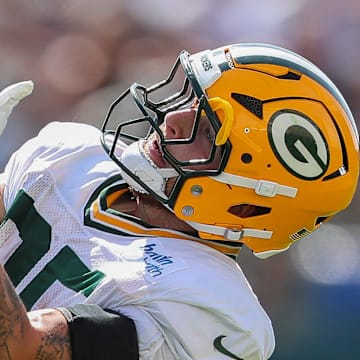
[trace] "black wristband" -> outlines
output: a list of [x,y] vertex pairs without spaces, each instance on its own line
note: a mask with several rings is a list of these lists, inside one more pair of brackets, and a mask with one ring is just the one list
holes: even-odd
[[105,360],[119,359],[134,360],[139,358],[138,340],[134,321],[124,315],[107,309],[103,309],[97,305],[85,304],[81,304],[70,307],[59,308],[67,320],[69,327],[71,341],[72,357],[73,360],[96,360],[100,359]]

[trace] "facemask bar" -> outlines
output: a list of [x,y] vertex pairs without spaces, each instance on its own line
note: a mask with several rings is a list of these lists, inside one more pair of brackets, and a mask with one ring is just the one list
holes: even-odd
[[[188,138],[180,139],[173,139],[169,140],[165,139],[162,132],[159,132],[160,141],[164,157],[179,173],[184,174],[190,171],[182,168],[182,167],[197,165],[205,165],[210,163],[214,161],[216,152],[215,137],[208,157],[205,159],[182,161],[175,158],[167,148],[168,145],[174,145],[189,144],[193,143],[196,139],[199,127],[201,117],[204,112],[203,110],[206,103],[205,96],[202,96],[198,103],[196,115],[194,121],[193,128],[191,134]],[[217,122],[213,122],[209,119],[211,125],[215,133],[217,133],[219,126]]]
[[[125,91],[110,105],[102,126],[101,130],[103,134],[102,139],[102,143],[106,152],[113,158],[117,140],[120,139],[132,142],[141,139],[122,130],[126,127],[146,122],[150,125],[148,136],[154,129],[160,131],[159,126],[163,121],[164,117],[167,112],[175,110],[184,105],[191,103],[194,99],[194,92],[191,90],[189,94],[189,81],[186,77],[180,91],[158,102],[150,100],[149,95],[171,83],[179,69],[180,63],[180,57],[178,57],[168,77],[164,80],[148,88],[139,84],[135,83]],[[143,116],[120,122],[115,130],[108,128],[109,121],[116,107],[125,100],[130,95]],[[114,136],[114,141],[111,148],[106,144],[105,138],[110,136]],[[150,109],[156,114],[152,117],[146,108]]]
[[[207,164],[213,161],[216,153],[216,146],[213,144],[208,158],[197,161],[180,161],[172,156],[167,147],[168,145],[185,144],[193,142],[196,137],[197,127],[201,116],[205,113],[214,129],[216,134],[220,127],[220,123],[216,115],[212,110],[207,100],[206,96],[198,84],[194,75],[184,63],[184,58],[190,55],[186,52],[182,52],[176,61],[167,78],[147,88],[145,86],[135,83],[125,91],[110,105],[101,129],[102,131],[101,142],[104,149],[108,154],[112,160],[116,162],[119,167],[137,182],[156,199],[165,204],[170,203],[178,191],[180,185],[187,177],[217,175],[224,169],[231,147],[229,140],[222,148],[222,154],[220,164],[218,168],[214,170],[192,171],[194,170],[184,169],[186,166]],[[142,181],[125,166],[121,162],[119,157],[116,153],[117,148],[120,139],[126,142],[134,142],[144,137],[135,136],[124,130],[128,127],[136,126],[143,123],[150,125],[147,135],[148,136],[154,131],[158,133],[160,140],[160,145],[164,154],[164,157],[179,174],[179,176],[168,198],[164,198],[155,193]],[[166,113],[189,106],[194,103],[198,98],[198,109],[194,123],[194,127],[191,135],[188,139],[172,140],[166,140],[160,127],[164,120]],[[138,116],[120,122],[115,129],[108,128],[109,122],[114,110],[129,97],[130,97],[140,112]],[[186,75],[182,85],[181,89],[170,96],[166,97],[159,101],[153,100],[150,96],[170,84],[179,70],[184,69]]]

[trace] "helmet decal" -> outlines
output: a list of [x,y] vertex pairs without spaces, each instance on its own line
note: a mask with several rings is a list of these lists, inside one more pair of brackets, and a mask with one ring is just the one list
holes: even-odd
[[327,170],[329,163],[329,158],[328,145],[319,127],[311,120],[303,114],[289,110],[283,110],[274,114],[269,122],[268,129],[269,140],[272,148],[277,158],[288,171],[299,178],[306,180],[313,180],[322,176]]

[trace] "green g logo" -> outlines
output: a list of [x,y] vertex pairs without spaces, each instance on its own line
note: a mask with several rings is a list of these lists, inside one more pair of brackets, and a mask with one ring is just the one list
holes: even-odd
[[268,135],[271,146],[276,156],[285,168],[294,175],[305,180],[313,180],[321,177],[327,170],[329,163],[329,157],[328,146],[324,137],[321,131],[315,123],[303,114],[289,110],[283,110],[274,114],[270,120],[268,126]]

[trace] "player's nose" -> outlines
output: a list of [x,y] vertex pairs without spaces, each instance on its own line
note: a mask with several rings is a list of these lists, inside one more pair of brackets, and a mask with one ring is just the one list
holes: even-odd
[[191,137],[193,130],[195,117],[196,117],[196,109],[187,109],[185,110],[181,110],[173,112],[167,114],[165,118],[165,134],[167,140],[178,139],[187,139]]

